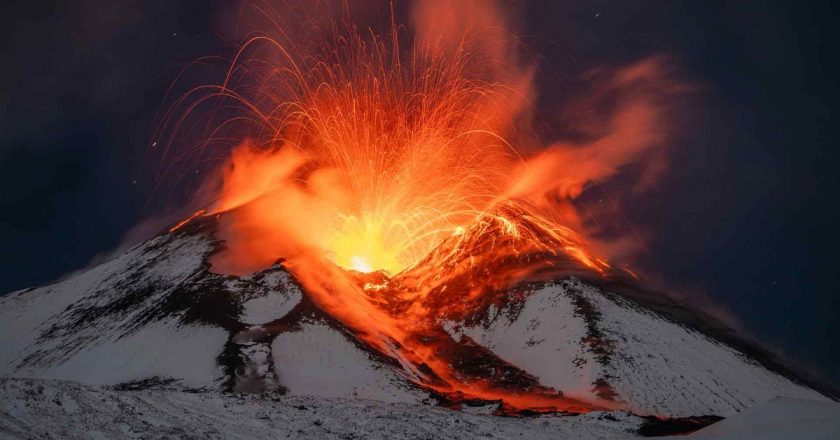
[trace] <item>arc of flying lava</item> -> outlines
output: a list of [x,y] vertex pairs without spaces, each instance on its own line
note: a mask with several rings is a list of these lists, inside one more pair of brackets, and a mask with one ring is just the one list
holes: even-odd
[[[593,73],[591,94],[571,105],[573,113],[594,115],[576,125],[585,142],[542,144],[533,135],[530,116],[535,96],[534,67],[520,62],[519,44],[512,39],[498,10],[465,2],[415,2],[411,17],[412,40],[394,20],[384,35],[320,17],[302,21],[321,31],[302,42],[290,38],[297,34],[277,24],[274,37],[263,35],[246,39],[234,58],[221,85],[198,87],[180,99],[163,121],[173,137],[193,117],[203,118],[213,127],[206,146],[220,139],[241,139],[226,161],[212,207],[173,227],[173,232],[194,217],[223,213],[219,235],[227,247],[212,257],[213,269],[225,273],[244,274],[270,266],[280,257],[317,305],[340,321],[373,350],[398,360],[416,384],[444,395],[502,401],[514,409],[583,411],[617,405],[586,402],[531,383],[528,389],[513,389],[498,378],[470,378],[453,366],[451,356],[461,348],[443,332],[440,316],[462,313],[540,269],[560,255],[600,274],[610,267],[591,239],[584,238],[585,222],[572,203],[590,182],[604,181],[630,163],[640,167],[646,180],[662,169],[667,133],[664,120],[670,98],[683,87],[668,78],[664,58],[647,59],[622,69]],[[266,7],[260,11],[273,23],[289,24]],[[373,284],[358,272],[367,272],[383,278]],[[200,107],[216,101],[213,111],[201,114]],[[218,120],[221,108],[236,112]],[[481,278],[471,274],[484,267]]]

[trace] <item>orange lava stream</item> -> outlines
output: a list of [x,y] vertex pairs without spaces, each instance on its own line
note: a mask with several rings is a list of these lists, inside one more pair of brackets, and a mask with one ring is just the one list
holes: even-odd
[[179,222],[167,231],[171,233],[178,230],[196,218],[202,216],[207,212],[203,209],[197,211],[187,218]]

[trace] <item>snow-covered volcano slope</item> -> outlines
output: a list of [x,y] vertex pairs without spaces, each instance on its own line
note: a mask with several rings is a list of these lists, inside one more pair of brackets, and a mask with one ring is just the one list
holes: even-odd
[[602,398],[626,402],[632,408],[645,413],[675,416],[710,414],[726,416],[779,395],[816,399],[824,398],[821,394],[767,369],[755,360],[737,350],[646,309],[627,299],[576,280],[564,280],[542,284],[533,288],[526,302],[488,311],[488,315],[478,322],[450,327],[453,335],[469,337],[512,363],[537,376],[542,384],[569,392],[592,393]]
[[[20,291],[0,297],[0,376],[58,379],[130,389],[162,385],[193,389],[275,392],[336,398],[352,397],[391,402],[428,402],[430,394],[408,382],[396,363],[371,352],[338,322],[316,308],[291,276],[279,266],[242,278],[211,273],[207,259],[220,244],[213,239],[214,219],[202,219],[136,247],[113,260],[53,285]],[[571,279],[520,285],[509,300],[463,322],[442,322],[452,339],[477,343],[508,363],[535,377],[539,383],[576,397],[621,402],[637,413],[675,416],[728,415],[778,395],[814,399],[826,399],[791,374],[726,337],[712,335],[657,306],[579,280]]]

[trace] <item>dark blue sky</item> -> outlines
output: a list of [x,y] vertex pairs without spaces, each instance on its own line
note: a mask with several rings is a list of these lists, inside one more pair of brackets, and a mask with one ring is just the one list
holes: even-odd
[[[547,1],[529,1],[520,16],[526,43],[542,56],[540,83],[544,108],[554,108],[572,93],[582,72],[600,65],[617,65],[654,54],[668,53],[687,78],[703,87],[696,101],[682,109],[683,133],[671,156],[671,172],[658,190],[625,204],[624,211],[633,225],[652,232],[651,244],[639,264],[681,292],[698,292],[732,313],[758,338],[840,382],[840,340],[831,333],[840,323],[840,270],[836,267],[840,213],[840,174],[837,170],[840,116],[838,8],[834,2],[762,1]],[[0,60],[0,234],[0,292],[50,282],[118,246],[127,232],[144,217],[158,213],[172,198],[153,191],[154,168],[141,166],[167,89],[182,66],[200,56],[219,53],[226,46],[217,33],[218,2],[92,0],[85,2],[4,2],[0,10]]]

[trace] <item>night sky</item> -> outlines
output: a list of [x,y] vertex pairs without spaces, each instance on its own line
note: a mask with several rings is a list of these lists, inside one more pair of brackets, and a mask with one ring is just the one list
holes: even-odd
[[[670,156],[670,172],[658,189],[623,207],[629,223],[650,233],[650,241],[637,265],[675,290],[730,312],[745,331],[774,348],[840,384],[840,339],[831,331],[840,325],[840,274],[835,253],[840,243],[840,171],[840,91],[836,41],[840,41],[838,4],[791,1],[551,1],[529,1],[517,17],[523,39],[538,56],[542,108],[554,108],[573,92],[582,73],[601,65],[621,65],[650,55],[667,54],[686,80],[700,86],[696,98],[679,113],[683,131]],[[171,191],[154,187],[155,168],[145,161],[167,89],[182,67],[201,56],[221,53],[232,45],[219,36],[221,2],[91,0],[82,2],[4,1],[0,9],[0,184],[0,293],[47,283],[83,267],[162,225],[135,229],[145,218],[177,218],[185,207],[172,205]]]

